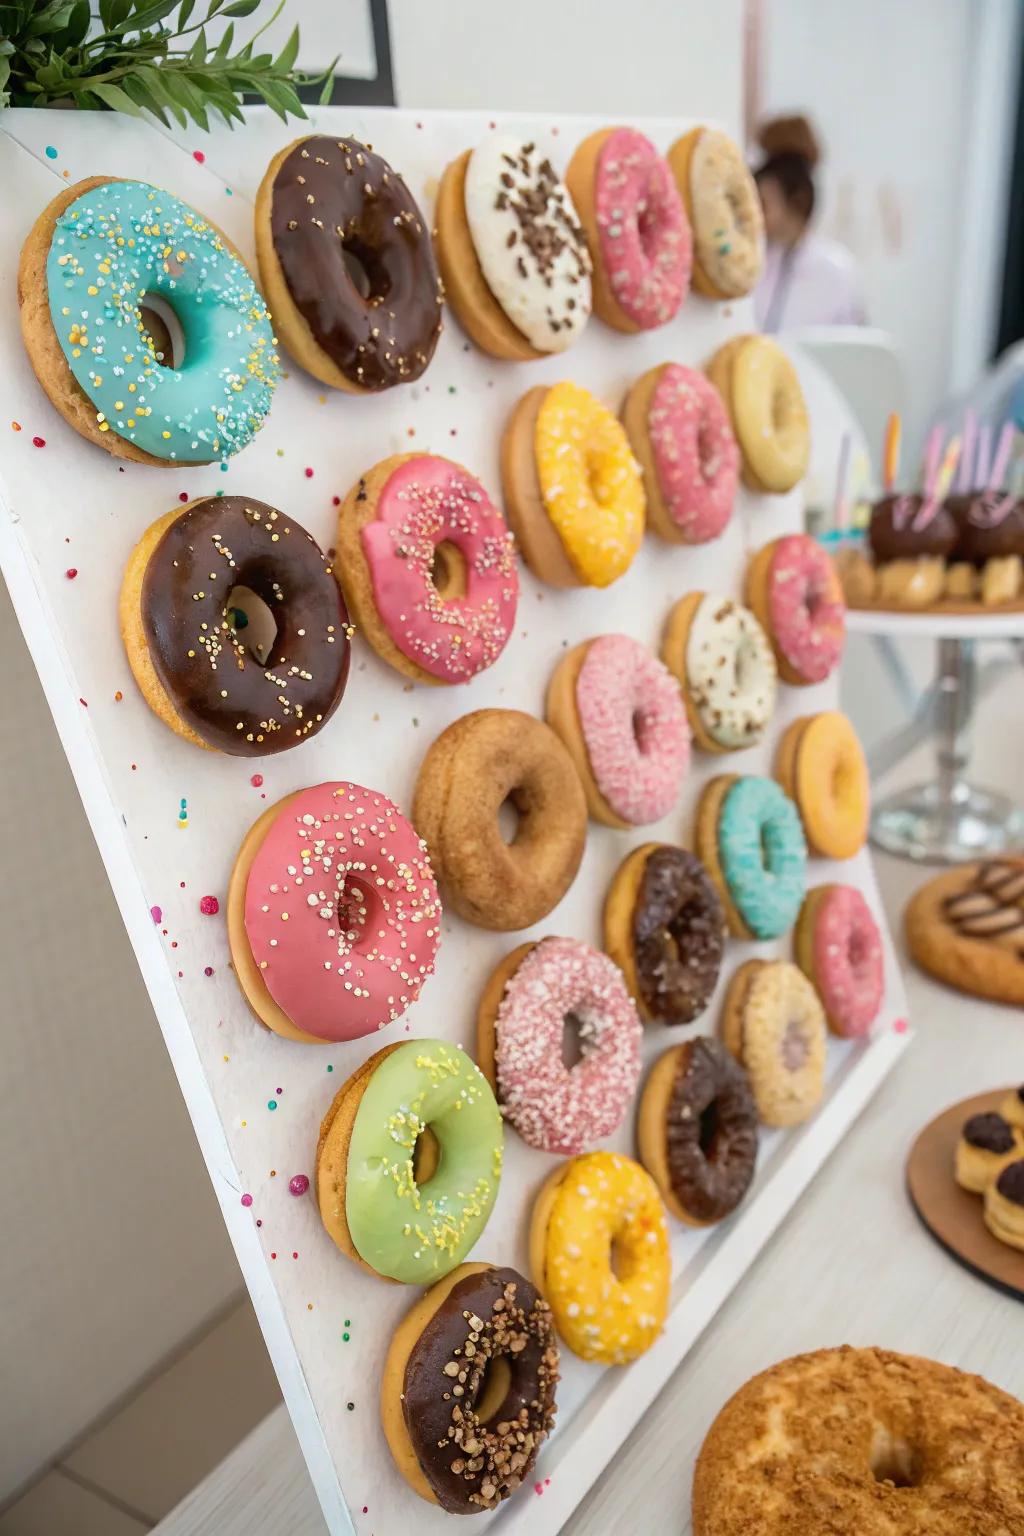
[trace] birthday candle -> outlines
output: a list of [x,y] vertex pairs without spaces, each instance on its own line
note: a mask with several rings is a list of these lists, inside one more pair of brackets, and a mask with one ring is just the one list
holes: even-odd
[[941,459],[944,436],[944,431],[941,425],[936,425],[929,433],[926,445],[924,472],[924,495],[929,500],[934,499],[934,492]]
[[893,491],[899,470],[901,441],[901,419],[899,413],[894,412],[889,415],[886,432],[883,460],[883,481],[885,493],[889,494]]
[[1001,486],[1005,477],[1008,466],[1013,444],[1014,428],[1012,422],[1008,421],[1003,425],[998,442],[995,458],[989,475],[985,484],[987,490],[995,490]]
[[937,476],[933,493],[934,499],[940,503],[945,500],[950,488],[962,452],[961,438],[953,437],[948,444],[940,467]]
[[985,487],[989,480],[989,466],[991,450],[991,430],[987,423],[979,429],[974,479],[976,487]]
[[960,456],[956,486],[957,492],[966,493],[973,489],[972,478],[974,466],[974,452],[977,435],[977,419],[976,414],[970,407],[965,413]]

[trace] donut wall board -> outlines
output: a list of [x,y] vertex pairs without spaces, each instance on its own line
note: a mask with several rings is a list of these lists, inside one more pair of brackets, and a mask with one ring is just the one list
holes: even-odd
[[[196,205],[252,259],[252,199],[269,158],[299,132],[256,110],[245,129],[182,140],[114,115],[9,111],[0,122],[0,174],[4,188],[0,488],[2,565],[145,978],[331,1530],[441,1532],[454,1518],[418,1499],[394,1468],[381,1429],[377,1394],[389,1337],[417,1293],[372,1277],[338,1253],[300,1176],[312,1177],[318,1128],[338,1086],[376,1048],[411,1036],[441,1036],[473,1049],[477,997],[493,966],[519,942],[553,933],[601,944],[601,902],[611,875],[629,849],[651,839],[689,843],[700,786],[717,772],[770,773],[775,740],[791,718],[836,705],[836,681],[805,690],[783,687],[769,742],[724,760],[696,753],[678,807],[659,824],[628,834],[590,823],[583,868],[549,919],[523,934],[492,934],[446,913],[436,972],[411,1010],[379,1035],[342,1045],[297,1045],[256,1024],[233,977],[223,916],[234,854],[253,820],[284,794],[329,779],[350,779],[386,792],[408,813],[423,752],[449,722],[485,705],[542,713],[546,681],[568,647],[602,633],[623,632],[655,648],[670,605],[695,588],[739,597],[748,553],[801,523],[800,493],[764,498],[743,491],[725,535],[703,548],[668,547],[649,534],[628,573],[608,590],[555,591],[522,570],[516,632],[497,664],[466,685],[442,690],[413,685],[385,666],[357,633],[348,688],[338,712],[321,733],[286,753],[255,760],[202,751],[165,728],[140,698],[118,637],[117,598],[124,563],[145,527],[182,501],[218,491],[259,497],[298,519],[326,549],[334,545],[338,501],[375,461],[416,448],[458,458],[500,499],[498,446],[506,414],[529,386],[572,378],[616,409],[636,376],[666,359],[699,367],[728,336],[751,326],[750,304],[715,305],[691,294],[674,322],[646,335],[622,336],[592,318],[579,342],[564,356],[527,364],[493,362],[470,345],[451,313],[433,362],[420,382],[364,399],[331,392],[293,366],[278,390],[265,429],[225,467],[159,468],[115,460],[74,433],[38,388],[20,339],[14,277],[20,247],[36,216],[61,187],[96,173],[149,180]],[[888,1071],[906,1042],[905,1000],[889,935],[884,935],[888,992],[870,1043],[829,1042],[826,1091],[816,1115],[796,1132],[763,1132],[756,1183],[734,1216],[718,1229],[672,1228],[673,1294],[667,1326],[656,1344],[629,1367],[598,1368],[563,1350],[557,1426],[527,1487],[474,1525],[509,1532],[557,1531]],[[402,172],[419,202],[430,208],[445,164],[497,127],[535,140],[559,168],[597,121],[324,109],[313,114],[312,129],[367,140]],[[498,1203],[472,1257],[528,1269],[526,1238],[532,1200],[556,1159],[528,1148],[509,1128]],[[856,882],[885,930],[868,854],[839,867],[812,860],[810,880]],[[696,1029],[714,1030],[727,977],[750,955],[789,954],[789,943],[751,945],[730,940],[718,994]],[[646,1027],[647,1061],[695,1030]],[[639,125],[663,149],[688,125],[655,119]],[[604,1145],[635,1154],[632,1119]],[[811,395],[811,411],[835,411],[834,399]]]

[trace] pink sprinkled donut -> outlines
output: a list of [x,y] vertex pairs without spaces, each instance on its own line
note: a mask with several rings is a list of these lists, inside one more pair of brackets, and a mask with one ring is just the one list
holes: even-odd
[[719,537],[729,522],[735,499],[739,470],[739,452],[728,414],[718,392],[704,374],[671,362],[648,371],[633,384],[623,407],[623,422],[644,474],[649,524],[670,543],[701,544]]
[[747,601],[771,639],[782,680],[790,685],[804,686],[824,681],[840,662],[845,644],[845,605],[841,585],[832,561],[816,540],[805,534],[795,534],[770,542],[753,559],[747,573]]
[[647,330],[663,325],[675,316],[689,289],[692,257],[692,237],[685,209],[670,167],[648,139],[634,129],[620,127],[600,130],[583,141],[574,153],[565,178],[586,233],[594,265],[593,306],[606,323],[624,332]]
[[674,807],[690,762],[690,730],[679,684],[668,668],[640,643],[625,635],[605,635],[576,647],[565,656],[552,677],[546,700],[546,719],[568,748],[583,782],[591,815],[605,824],[625,828],[657,822]]
[[328,782],[284,798],[257,820],[244,841],[232,874],[228,897],[228,934],[235,971],[247,999],[262,1021],[284,1037],[317,1042],[357,1039],[395,1020],[415,1001],[433,965],[440,934],[441,906],[425,848],[411,825],[387,796],[348,782]]
[[[481,1069],[491,1082],[504,1114],[527,1144],[546,1152],[574,1155],[618,1129],[629,1108],[640,1077],[642,1025],[619,968],[605,955],[579,940],[551,937],[515,949],[496,969],[487,983],[478,1012],[478,1058]],[[570,1068],[563,1061],[563,1033],[569,1019],[577,1025],[580,1059]]]
[[796,960],[818,991],[832,1032],[846,1038],[866,1036],[881,1007],[884,990],[883,948],[879,929],[862,894],[852,886],[834,884],[817,887],[807,893],[798,921],[795,939]]
[[513,630],[519,589],[514,540],[501,515],[478,480],[458,464],[436,455],[397,455],[378,464],[353,487],[342,506],[339,521],[338,574],[357,625],[384,660],[416,681],[444,684],[464,683],[497,661]]

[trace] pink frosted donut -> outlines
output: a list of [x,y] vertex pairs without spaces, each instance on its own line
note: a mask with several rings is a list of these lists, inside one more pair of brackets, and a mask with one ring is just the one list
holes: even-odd
[[884,991],[883,952],[879,929],[863,896],[854,886],[824,885],[808,892],[797,926],[796,947],[798,961],[818,991],[832,1032],[849,1039],[867,1034],[880,1009]]
[[[244,846],[235,870],[238,876],[251,853],[244,889],[244,937],[268,993],[296,1031],[330,1042],[359,1038],[395,1020],[415,1001],[432,968],[439,940],[441,907],[425,848],[410,823],[385,795],[347,782],[328,782],[287,797],[270,814],[272,819],[253,854],[251,844],[260,829],[259,822]],[[234,903],[234,877],[228,907]]]
[[840,662],[845,642],[845,605],[841,585],[831,559],[815,539],[805,534],[793,534],[772,542],[756,556],[750,570],[748,601],[772,640],[781,676],[785,682],[802,686],[824,681]]
[[731,516],[737,488],[739,452],[726,409],[719,393],[704,374],[671,362],[661,368],[650,400],[646,423],[659,493],[672,524],[686,543],[697,544],[713,540],[723,532]]
[[[690,730],[678,680],[646,647],[626,635],[605,635],[568,654],[554,675],[549,693],[548,719],[579,763],[580,749],[585,756],[584,782],[591,808],[598,819],[608,821],[605,806],[617,825],[638,826],[658,821],[674,807],[690,762]],[[574,694],[566,697],[574,676]]]
[[[382,656],[420,680],[449,684],[463,683],[493,664],[503,651],[514,626],[519,587],[513,536],[478,480],[452,461],[429,454],[388,460],[364,479],[347,501],[341,519],[341,576],[358,624]],[[346,531],[350,540],[356,526],[368,581],[360,581],[360,562],[347,560]]]
[[[632,329],[647,330],[664,324],[676,315],[689,289],[692,255],[692,239],[688,219],[670,166],[645,136],[631,128],[615,128],[608,132],[598,150],[592,193],[593,218],[597,232],[596,264],[613,301],[624,314]],[[599,291],[594,300],[602,318],[610,318],[602,310]]]
[[[642,1025],[620,970],[606,955],[577,940],[550,936],[529,948],[505,981],[495,1013],[492,989],[485,992],[479,1019],[481,1063],[492,1059],[497,1097],[505,1115],[528,1145],[553,1153],[573,1156],[620,1127],[630,1105],[640,1076]],[[567,1019],[576,1021],[581,1058],[569,1069],[563,1062],[563,1035]],[[501,966],[495,976],[501,977],[507,966]]]

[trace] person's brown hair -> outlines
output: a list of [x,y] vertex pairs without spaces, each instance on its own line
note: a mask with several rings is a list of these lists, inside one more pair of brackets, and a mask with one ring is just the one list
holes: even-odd
[[806,222],[810,220],[815,206],[816,190],[813,172],[821,157],[819,141],[810,122],[805,116],[797,114],[768,119],[761,127],[758,134],[758,142],[766,157],[754,176],[758,183],[770,179],[776,182],[788,207]]

